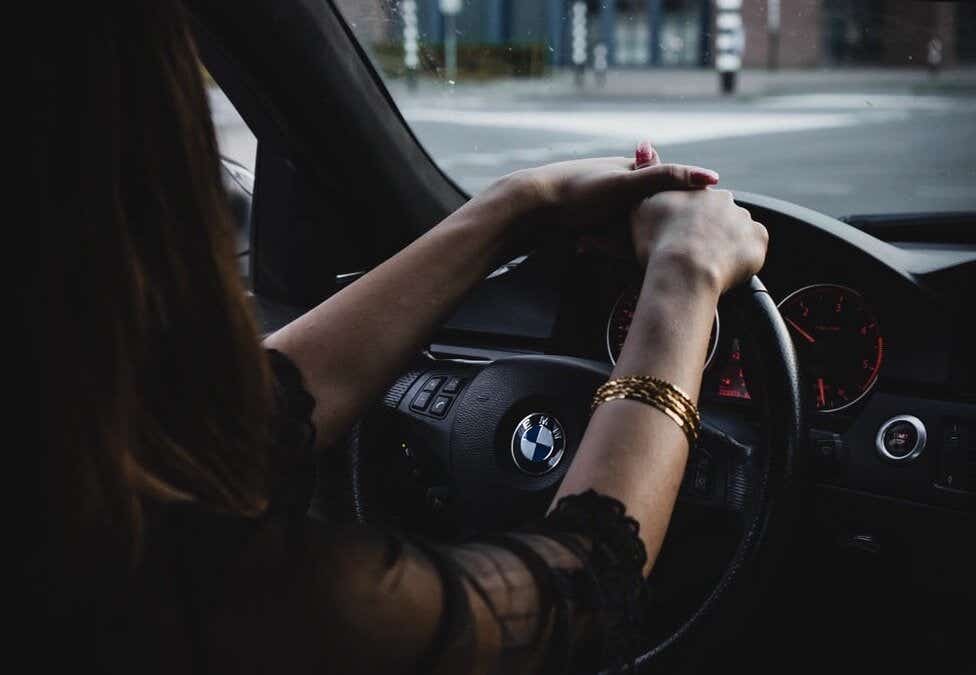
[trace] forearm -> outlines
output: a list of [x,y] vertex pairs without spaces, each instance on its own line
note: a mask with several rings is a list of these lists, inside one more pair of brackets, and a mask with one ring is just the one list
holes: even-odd
[[[603,404],[594,412],[573,463],[555,498],[592,489],[620,500],[640,525],[640,533],[648,554],[648,570],[659,552],[683,475],[688,450],[686,438],[673,420],[651,406],[628,400],[615,400]],[[668,261],[656,266],[652,260],[629,333],[612,377],[649,375],[671,382],[696,401],[718,294],[718,290],[705,278]]]
[[450,312],[465,293],[488,273],[512,237],[513,223],[525,215],[518,188],[509,182],[496,185],[458,210],[412,244],[331,298],[267,338],[266,345],[284,352],[297,364],[316,403],[313,419],[320,445],[329,444],[351,424],[417,352],[433,329]]

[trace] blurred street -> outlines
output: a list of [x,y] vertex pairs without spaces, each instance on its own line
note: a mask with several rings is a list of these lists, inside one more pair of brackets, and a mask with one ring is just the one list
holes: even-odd
[[[933,78],[922,70],[869,69],[781,71],[742,71],[736,96],[720,97],[713,70],[614,70],[600,87],[589,73],[583,89],[577,87],[570,72],[557,72],[546,78],[514,78],[451,85],[435,79],[423,80],[411,91],[402,79],[389,82],[390,90],[406,118],[439,166],[468,192],[476,192],[501,175],[528,166],[585,156],[630,155],[638,139],[650,138],[666,161],[698,164],[719,171],[723,187],[767,194],[833,215],[976,209],[976,170],[971,159],[976,145],[976,70],[954,70]],[[214,116],[224,154],[253,167],[254,141],[229,105],[216,90],[213,94]]]

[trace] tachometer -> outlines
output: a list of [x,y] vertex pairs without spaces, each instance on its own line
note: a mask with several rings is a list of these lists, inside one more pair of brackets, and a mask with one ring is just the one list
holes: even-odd
[[[639,288],[631,287],[623,291],[616,301],[609,318],[606,334],[607,349],[611,362],[615,364],[619,356],[633,318],[639,296]],[[717,309],[710,336],[705,364],[706,369],[711,362],[715,354],[719,333],[719,317]]]
[[818,284],[796,290],[779,303],[780,311],[789,329],[817,409],[823,412],[833,412],[850,406],[866,395],[876,382],[883,358],[884,344],[876,316],[859,293],[847,287],[829,284]]

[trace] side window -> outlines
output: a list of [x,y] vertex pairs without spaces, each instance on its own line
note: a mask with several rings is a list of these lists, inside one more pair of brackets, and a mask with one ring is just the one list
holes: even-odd
[[[213,125],[216,133],[221,162],[222,179],[230,202],[231,211],[237,225],[236,252],[243,257],[248,253],[250,240],[251,196],[253,192],[254,172],[256,162],[257,140],[227,96],[212,77],[204,71]],[[242,263],[242,267],[246,267],[246,258]]]
[[233,105],[216,82],[207,73],[205,78],[213,123],[216,133],[221,156],[243,167],[253,173],[255,165],[257,148],[257,140]]

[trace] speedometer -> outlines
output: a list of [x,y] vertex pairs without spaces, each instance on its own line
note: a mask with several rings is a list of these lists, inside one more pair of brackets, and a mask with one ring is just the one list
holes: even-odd
[[818,284],[799,289],[788,296],[779,305],[780,311],[789,329],[817,409],[823,412],[833,412],[850,406],[865,396],[876,382],[883,358],[884,344],[875,314],[858,292],[843,286],[828,284]]
[[[631,324],[639,296],[639,288],[631,287],[623,291],[616,301],[609,318],[606,333],[606,339],[608,354],[612,363],[615,364],[618,359]],[[710,336],[706,355],[705,368],[709,365],[714,357],[718,341],[719,331],[719,317],[717,309]]]

